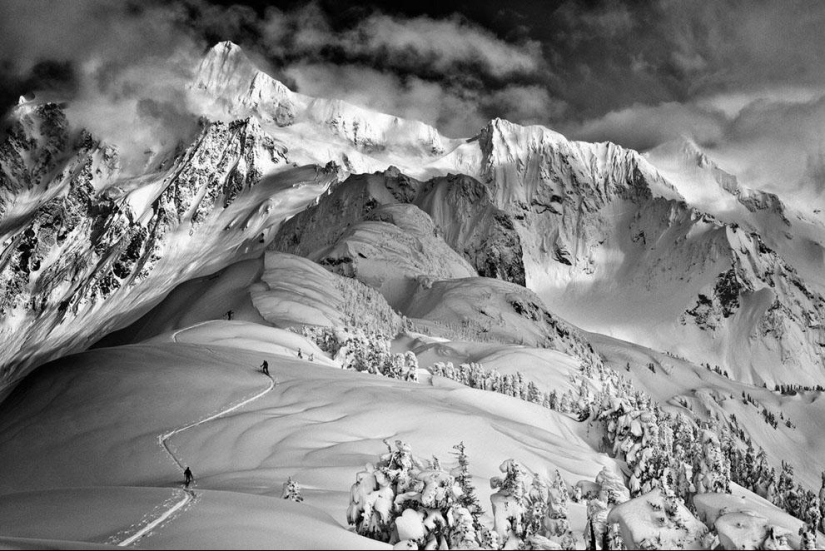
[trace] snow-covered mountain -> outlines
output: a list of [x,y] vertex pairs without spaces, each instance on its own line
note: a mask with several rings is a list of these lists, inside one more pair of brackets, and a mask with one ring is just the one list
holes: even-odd
[[[490,516],[427,505],[427,514],[452,518],[446,525],[500,530],[513,546],[581,545],[596,528],[635,547],[666,543],[706,548],[745,540],[798,547],[816,531],[806,506],[818,481],[820,464],[795,458],[796,480],[784,459],[820,454],[821,390],[825,352],[825,223],[797,211],[779,196],[748,188],[688,139],[643,154],[609,143],[575,142],[547,128],[492,120],[473,137],[451,140],[430,126],[333,99],[300,95],[257,68],[237,45],[225,42],[213,47],[194,70],[183,107],[200,120],[194,137],[148,150],[141,169],[125,169],[123,144],[107,143],[73,122],[66,105],[22,98],[0,152],[0,398],[0,451],[0,543],[41,546],[86,543],[132,544],[181,511],[197,520],[148,539],[150,546],[227,542],[365,545],[372,539],[435,541],[434,525],[392,505],[410,498],[399,484],[381,486],[393,467],[425,485],[455,477],[437,461],[411,460],[404,442],[413,441],[421,454],[446,453],[463,439],[480,452],[477,473],[494,508]],[[306,485],[308,509],[274,508],[291,525],[238,536],[243,510],[265,520],[273,482],[296,474]],[[526,495],[547,509],[538,528],[506,524],[511,498]],[[183,457],[196,457],[206,493],[167,489]],[[40,508],[53,501],[91,505],[49,509],[48,530],[18,515],[19,507]],[[339,502],[348,495],[355,533],[345,531]],[[589,503],[562,501],[561,489],[582,492]],[[356,470],[387,446],[390,453],[360,473]],[[272,363],[270,376],[250,373],[264,358]],[[156,507],[150,521],[125,526]],[[528,473],[506,458],[515,455],[528,465]],[[6,541],[4,525],[22,527]]]
[[314,168],[293,169],[272,139],[264,134],[255,119],[205,123],[196,140],[163,165],[141,176],[118,179],[118,153],[83,131],[72,131],[58,105],[48,104],[40,106],[23,105],[13,114],[18,119],[0,155],[6,194],[0,232],[4,247],[0,263],[2,360],[4,385],[24,374],[29,368],[52,357],[86,347],[112,329],[125,325],[160,299],[177,284],[263,250],[274,226],[318,196],[334,177]]
[[[525,128],[496,120],[485,128],[479,139],[484,158],[480,177],[494,191],[498,206],[514,216],[524,250],[527,284],[561,315],[584,328],[730,368],[741,380],[772,384],[793,376],[812,385],[822,375],[822,300],[818,278],[809,284],[784,258],[766,244],[755,221],[747,226],[725,221],[688,203],[682,193],[640,154],[609,144],[570,142],[554,132],[538,127]],[[744,211],[774,218],[759,225],[776,241],[786,241],[794,226],[781,211],[742,198],[768,197],[736,187],[735,179],[700,157],[706,169],[698,174],[734,196]],[[809,243],[812,224],[799,223]],[[763,200],[766,205],[782,205],[777,198]],[[688,182],[695,186],[708,185],[701,179]],[[698,195],[685,184],[686,194]]]
[[[472,261],[478,272],[521,283],[521,264],[525,270],[524,282],[561,315],[583,327],[728,367],[749,382],[815,382],[823,370],[822,348],[825,338],[818,326],[823,289],[825,225],[792,211],[775,195],[745,188],[690,142],[643,156],[615,145],[572,142],[557,133],[541,127],[522,127],[500,120],[491,121],[478,136],[468,140],[429,139],[438,133],[401,120],[392,124],[398,128],[392,141],[376,128],[386,128],[387,119],[381,115],[366,123],[364,110],[348,106],[332,118],[318,118],[310,100],[273,85],[291,106],[291,126],[300,127],[320,123],[361,153],[320,158],[340,162],[344,172],[375,172],[392,163],[404,175],[428,178],[438,174],[460,173],[485,183],[494,206],[513,220],[515,233],[497,246],[485,240],[486,251]],[[744,304],[742,311],[717,304],[708,324],[706,315],[692,316],[690,312],[701,311],[731,270],[741,274],[734,293],[728,299]],[[483,269],[484,256],[503,254],[514,272]],[[468,211],[452,196],[425,210],[431,215],[446,208]],[[438,226],[491,227],[467,215]],[[342,131],[370,127],[369,140]],[[467,245],[452,241],[449,245],[464,255]],[[352,166],[352,158],[361,159],[361,167]],[[255,104],[246,98],[239,105]]]
[[[443,241],[479,274],[527,285],[560,315],[583,327],[723,366],[747,381],[813,383],[821,376],[824,334],[821,328],[825,224],[793,213],[774,195],[746,189],[689,141],[645,156],[615,145],[573,142],[544,127],[523,127],[496,119],[469,140],[446,139],[426,124],[377,113],[337,100],[311,98],[294,92],[256,68],[235,44],[221,42],[206,54],[189,89],[192,102],[206,117],[195,140],[151,162],[143,175],[120,177],[117,149],[70,125],[60,105],[24,102],[13,113],[16,121],[0,153],[3,182],[0,198],[2,254],[3,376],[7,382],[48,357],[87,346],[97,336],[134,319],[178,283],[219,268],[265,247],[274,234],[271,230],[339,178],[393,168],[394,188],[377,201],[412,203],[431,218]],[[351,215],[339,214],[332,223],[328,207],[321,206],[326,231],[311,231],[316,241],[333,245]],[[334,192],[337,201],[354,201],[348,182]],[[308,241],[290,252],[325,254]],[[306,233],[304,217],[290,223]],[[324,167],[290,172],[294,165]],[[270,194],[274,187],[284,192],[276,201]]]

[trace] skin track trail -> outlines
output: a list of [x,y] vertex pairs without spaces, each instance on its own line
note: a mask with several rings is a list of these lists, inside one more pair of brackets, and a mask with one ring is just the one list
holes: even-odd
[[[204,419],[178,428],[167,433],[159,435],[158,442],[164,451],[175,463],[182,470],[184,466],[171,450],[168,445],[169,438],[186,430],[202,425],[239,409],[261,398],[275,388],[275,383],[271,376],[267,375],[269,383],[266,389],[253,396]],[[182,498],[173,505],[157,518],[129,537],[116,544],[122,548],[133,544],[168,519],[175,513],[193,501],[195,494],[192,490],[184,489],[175,491],[183,494]]]

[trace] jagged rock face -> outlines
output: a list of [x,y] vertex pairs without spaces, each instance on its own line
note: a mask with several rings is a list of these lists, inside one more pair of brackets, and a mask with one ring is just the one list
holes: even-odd
[[[806,285],[793,268],[786,263],[776,252],[767,247],[757,234],[745,232],[738,228],[727,227],[725,236],[730,244],[731,268],[718,275],[712,285],[699,293],[694,307],[687,310],[681,319],[683,324],[693,324],[728,346],[728,360],[738,378],[771,384],[793,380],[804,380],[814,385],[820,376],[822,348],[825,344],[825,332],[821,324],[825,310],[825,299]],[[750,355],[741,353],[750,348]],[[736,358],[737,353],[745,358]]]
[[583,144],[568,141],[560,135],[540,127],[520,127],[501,120],[494,120],[479,135],[479,146],[483,154],[481,177],[491,190],[497,205],[513,217],[525,250],[525,260],[540,263],[554,262],[588,273],[593,273],[597,246],[606,240],[610,231],[609,220],[605,220],[604,206],[621,201],[641,206],[654,199],[654,195],[680,199],[679,194],[636,153],[611,144]]
[[[502,121],[493,121],[478,138],[483,157],[481,178],[490,189],[500,207],[513,216],[524,250],[527,286],[563,317],[584,328],[728,367],[740,380],[758,383],[813,381],[822,376],[824,335],[818,325],[823,314],[820,295],[753,231],[746,231],[688,206],[674,188],[640,155],[609,144],[585,144],[570,142],[546,129],[517,127]],[[781,203],[773,203],[769,196],[740,188],[733,177],[727,178],[717,170],[726,194],[733,195],[746,207],[751,197],[783,219]],[[699,165],[719,169],[704,157],[693,160]]]
[[[265,175],[286,167],[286,151],[262,132],[259,123],[249,119],[227,123],[206,123],[194,143],[180,152],[168,169],[129,181],[115,180],[118,174],[117,153],[82,131],[73,136],[59,107],[47,104],[19,113],[20,120],[0,150],[6,191],[19,197],[29,189],[39,192],[25,209],[18,206],[0,220],[4,238],[0,261],[0,331],[3,386],[23,374],[33,365],[87,345],[107,331],[126,323],[161,299],[177,283],[263,250],[274,226],[317,196],[332,178],[315,168],[293,171],[264,185],[260,183]],[[310,183],[296,191],[291,186],[298,183]],[[39,139],[26,138],[28,132]]]
[[[102,182],[116,177],[120,167],[115,150],[97,143],[87,132],[71,132],[63,109],[53,102],[39,105],[21,105],[13,113],[14,121],[6,139],[0,146],[0,235],[4,241],[8,239],[9,233],[23,224],[27,215],[61,195],[66,195],[65,187],[77,193],[89,193],[77,189],[84,186],[93,189],[100,189]],[[55,210],[53,205],[46,210]]]
[[462,254],[475,268],[479,275],[525,285],[525,277],[521,241],[511,216],[493,204],[488,189],[476,179],[463,175],[450,175],[443,178],[435,178],[421,185],[414,203],[431,216],[444,240],[454,249]]
[[[18,107],[17,119],[10,129],[6,140],[0,147],[3,191],[5,200],[22,190],[28,190],[41,184],[44,176],[54,169],[69,144],[68,124],[64,112],[55,104],[51,103],[29,108],[25,107]],[[1,215],[6,210],[0,210]]]
[[709,297],[703,293],[699,293],[697,302],[695,307],[685,312],[694,318],[698,326],[714,330],[722,323],[722,318],[729,318],[738,308],[740,304],[739,299],[740,294],[745,288],[737,276],[733,268],[720,274]]
[[[391,168],[383,173],[351,177],[334,188],[314,206],[284,224],[273,243],[275,249],[316,259],[321,262],[327,262],[328,249],[339,241],[352,224],[369,219],[373,210],[382,205],[412,204],[427,214],[426,221],[421,217],[417,232],[426,236],[430,232],[429,225],[434,224],[433,234],[465,258],[479,275],[498,278],[524,285],[524,275],[520,240],[510,216],[493,205],[489,193],[483,184],[467,176],[452,176],[437,178],[424,182],[410,178]],[[419,274],[443,279],[447,274],[436,270],[432,272],[423,271]],[[347,260],[329,257],[328,263],[351,263],[353,259]],[[465,277],[470,274],[462,273],[452,277]]]

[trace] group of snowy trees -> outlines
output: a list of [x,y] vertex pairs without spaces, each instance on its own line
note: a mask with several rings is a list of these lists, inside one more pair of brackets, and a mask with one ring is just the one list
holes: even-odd
[[631,469],[629,484],[631,495],[636,496],[661,488],[688,502],[693,494],[707,492],[729,492],[730,473],[720,442],[711,426],[697,426],[684,416],[664,412],[643,393],[635,392],[627,381],[609,375],[590,405],[594,420],[604,423],[605,432],[604,440],[614,456],[624,460]]
[[501,464],[502,476],[491,479],[491,487],[498,491],[491,496],[493,529],[486,528],[480,521],[483,511],[469,472],[469,463],[463,442],[454,446],[457,466],[449,470],[443,468],[436,457],[424,464],[413,456],[409,445],[397,440],[375,465],[368,464],[365,471],[359,472],[352,487],[347,518],[359,534],[406,549],[574,549],[576,544],[567,519],[568,487],[557,470],[552,481],[536,474],[530,476],[517,461],[510,459]]
[[[442,376],[474,388],[500,393],[604,425],[604,446],[629,465],[631,473],[628,483],[631,495],[636,496],[661,488],[690,506],[693,494],[707,492],[730,492],[731,480],[757,493],[806,523],[805,538],[812,539],[817,526],[825,530],[825,479],[819,496],[794,481],[792,466],[783,462],[780,474],[768,464],[764,451],[757,454],[732,415],[730,428],[713,419],[698,424],[684,415],[665,412],[643,392],[637,391],[629,380],[600,363],[583,363],[581,371],[571,377],[574,390],[544,392],[520,373],[503,375],[494,369],[488,370],[478,363],[435,363],[430,369],[434,376]],[[390,351],[390,338],[380,332],[356,328],[341,329],[306,327],[301,332],[341,362],[344,368],[417,382],[418,361],[413,353],[395,354]],[[549,533],[546,529],[535,531],[535,521],[527,527],[515,524],[504,534],[522,541]],[[481,506],[466,503],[462,493],[449,492],[474,519],[477,541],[501,536],[481,534],[477,521]],[[385,519],[380,531],[375,519],[368,522],[370,538],[393,523],[394,518]],[[440,529],[428,535],[450,543],[454,538],[451,531]],[[513,486],[505,475],[499,494],[504,495]],[[464,512],[449,512],[452,502],[448,499],[448,508],[441,513],[446,520]],[[365,479],[381,484],[382,475],[366,473]],[[464,476],[458,486],[466,486],[470,477]],[[430,473],[429,483],[442,479]],[[382,532],[387,540],[393,537],[391,532]],[[409,513],[403,527],[413,521]],[[467,460],[462,448],[458,456]]]
[[[521,373],[502,375],[496,370],[486,370],[480,364],[472,363],[455,366],[451,363],[436,363],[430,368],[433,374],[446,377],[471,387],[500,393],[544,406],[549,409],[576,415],[581,419],[591,418],[605,424],[605,445],[617,457],[626,461],[632,472],[629,482],[631,494],[635,496],[648,492],[658,487],[669,488],[686,501],[697,492],[729,492],[730,480],[729,466],[715,431],[717,427],[710,425],[702,427],[690,422],[685,416],[665,413],[646,395],[635,390],[628,380],[599,365],[585,365],[581,375],[572,379],[578,390],[575,394],[568,389],[560,395],[555,389],[550,392],[543,392],[531,381],[527,381]],[[591,384],[595,379],[599,386]]]
[[416,355],[410,351],[403,353],[392,353],[390,349],[390,338],[382,333],[358,328],[338,329],[327,327],[306,326],[300,331],[303,335],[314,342],[322,350],[341,362],[343,368],[380,375],[401,380],[418,382],[418,362]]
[[[614,371],[600,366],[592,366],[575,379],[580,397],[587,399],[592,417],[605,423],[605,440],[616,456],[625,460],[632,471],[629,483],[632,496],[643,494],[656,487],[661,487],[690,505],[692,494],[708,492],[730,492],[730,483],[734,482],[758,494],[806,523],[803,534],[807,541],[813,541],[816,528],[825,529],[825,473],[823,473],[823,487],[818,496],[794,480],[792,465],[783,461],[780,474],[770,466],[764,451],[755,452],[752,443],[738,426],[735,417],[731,416],[731,428],[714,419],[696,424],[683,415],[664,412],[644,393],[635,390],[629,381]],[[597,393],[589,389],[597,386],[601,388]],[[743,399],[747,402],[750,397],[746,393]]]
[[708,363],[702,365],[709,371],[712,371],[726,378],[730,379],[729,372],[728,374],[727,370],[722,370],[722,368],[717,365],[713,366],[713,367]]
[[821,385],[811,386],[800,385],[784,384],[775,384],[775,391],[779,392],[783,395],[795,395],[801,391],[814,391],[821,392],[825,391],[825,386]]
[[482,364],[472,362],[460,364],[457,368],[452,362],[437,362],[429,368],[433,375],[448,378],[472,388],[495,392],[540,405],[546,408],[566,413],[577,411],[577,399],[569,389],[560,395],[555,389],[549,392],[544,392],[532,381],[528,380],[520,373],[503,375],[495,369],[489,370],[485,369]]
[[403,380],[417,382],[418,378],[417,374],[418,366],[417,358],[413,352],[408,351],[403,354],[391,352],[389,340],[376,333],[368,334],[362,331],[349,332],[335,355],[335,359],[339,360],[345,369],[352,369],[357,371],[383,375],[387,377]]
[[[433,374],[446,377],[471,387],[500,393],[535,403],[554,410],[603,423],[606,448],[615,456],[626,461],[631,470],[629,485],[632,497],[660,488],[672,493],[689,506],[695,493],[714,492],[729,493],[732,481],[760,495],[809,525],[825,527],[825,488],[819,497],[794,481],[792,467],[785,462],[780,474],[768,465],[764,450],[760,452],[758,461],[754,460],[752,451],[745,451],[749,442],[732,417],[733,426],[728,428],[715,419],[697,424],[684,415],[665,412],[643,392],[636,390],[628,379],[601,365],[585,364],[581,372],[571,378],[577,392],[566,391],[560,395],[556,390],[544,392],[520,374],[504,375],[474,363],[458,365],[437,363],[430,368]],[[747,468],[745,464],[758,465],[755,471]]]
[[388,451],[375,465],[367,463],[366,470],[357,474],[355,483],[352,487],[347,519],[359,534],[376,540],[393,543],[408,542],[407,548],[477,548],[482,540],[479,518],[480,508],[472,503],[475,493],[469,476],[460,476],[466,468],[459,465],[453,474],[442,469],[436,459],[425,465],[412,456],[410,446],[397,440],[394,448],[388,444]]

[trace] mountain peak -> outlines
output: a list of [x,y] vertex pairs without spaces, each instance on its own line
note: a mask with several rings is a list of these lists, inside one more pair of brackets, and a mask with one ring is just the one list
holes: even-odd
[[202,60],[197,73],[195,85],[199,88],[208,90],[214,94],[222,94],[227,88],[249,83],[254,77],[258,70],[252,63],[239,46],[229,41],[225,41],[217,44],[209,50]]
[[285,85],[258,69],[238,45],[230,41],[224,41],[213,46],[204,57],[199,67],[193,84],[194,88],[203,92],[221,109],[233,117],[242,117],[255,112],[264,120],[283,126],[291,124],[294,119],[294,95]]
[[211,50],[212,51],[221,51],[229,53],[243,53],[241,47],[233,42],[228,40],[226,40],[215,44]]

